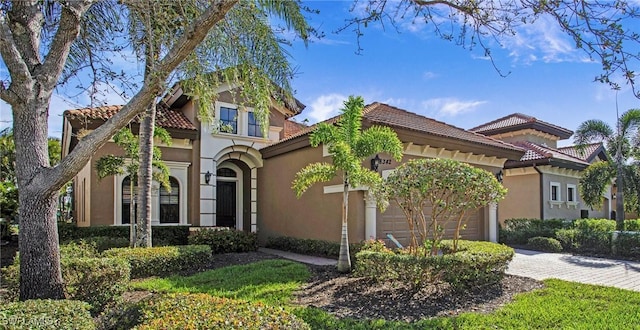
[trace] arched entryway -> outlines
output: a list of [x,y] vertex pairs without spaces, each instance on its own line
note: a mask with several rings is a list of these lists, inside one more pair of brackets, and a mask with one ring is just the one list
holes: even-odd
[[218,164],[216,172],[216,188],[215,225],[221,227],[230,227],[240,230],[251,231],[251,170],[244,162],[234,159],[230,159]]

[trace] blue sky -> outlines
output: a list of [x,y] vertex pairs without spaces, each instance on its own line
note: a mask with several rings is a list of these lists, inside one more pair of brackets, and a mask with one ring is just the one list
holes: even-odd
[[[534,25],[520,30],[517,37],[501,40],[502,46],[495,44],[491,47],[495,63],[502,72],[511,72],[507,77],[501,77],[479,47],[469,51],[451,42],[440,40],[427,25],[404,22],[398,23],[398,31],[390,26],[372,25],[365,29],[360,41],[363,51],[358,55],[356,35],[349,29],[338,34],[334,33],[353,14],[349,11],[352,1],[309,1],[308,6],[320,10],[320,14],[311,16],[309,23],[325,33],[325,37],[310,43],[306,49],[300,41],[296,41],[287,49],[290,53],[292,66],[296,68],[297,74],[292,83],[297,98],[307,106],[297,120],[308,119],[311,124],[339,113],[342,102],[350,95],[362,95],[367,103],[382,102],[463,128],[469,128],[515,112],[521,112],[572,130],[586,119],[601,119],[613,124],[615,120],[616,93],[607,86],[593,81],[600,72],[600,63],[589,61],[584,51],[574,49],[573,42],[549,21],[543,18]],[[88,97],[71,97],[59,91],[52,99],[49,130],[51,136],[61,136],[61,113],[66,109],[90,105]],[[636,99],[628,86],[617,93],[620,112],[632,108],[640,108],[640,100]],[[11,113],[8,105],[0,103],[0,128],[10,125]],[[122,104],[123,100],[107,88],[106,99],[109,103]],[[137,65],[121,61],[123,67]],[[570,144],[570,139],[560,145]]]

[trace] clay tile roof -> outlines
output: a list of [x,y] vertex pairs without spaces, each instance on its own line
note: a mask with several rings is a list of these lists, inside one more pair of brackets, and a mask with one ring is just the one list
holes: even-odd
[[567,139],[574,133],[571,130],[543,121],[531,116],[519,113],[515,113],[478,126],[470,129],[472,131],[486,135],[490,135],[520,130],[529,128],[534,129],[560,137],[562,139]]
[[287,138],[307,128],[308,126],[304,124],[295,122],[290,120],[285,120],[284,123],[284,137]]
[[[522,152],[522,149],[511,144],[460,128],[401,109],[383,103],[375,102],[366,106],[363,111],[363,118],[374,124],[412,130],[433,135],[486,145],[503,149]],[[278,142],[276,144],[301,136],[308,134],[314,130],[317,124],[305,128]],[[330,124],[337,122],[340,117],[339,115],[323,121]]]
[[[197,129],[182,112],[169,109],[162,105],[158,105],[157,110],[156,124],[161,127],[165,128],[169,128],[189,130],[197,130]],[[66,118],[80,119],[107,120],[122,109],[123,105],[113,105],[109,106],[105,106],[67,110],[63,113]],[[139,118],[135,116],[133,122],[139,123]]]
[[588,162],[592,160],[596,155],[602,151],[603,145],[602,143],[594,143],[585,146],[585,148],[581,151],[575,146],[570,146],[558,148],[559,151],[570,156],[581,159]]
[[514,142],[514,144],[523,148],[526,149],[526,152],[520,160],[519,162],[523,162],[536,160],[549,159],[554,159],[571,162],[578,164],[584,165],[588,165],[590,164],[583,159],[566,154],[557,149],[541,145],[526,141],[520,141],[518,142]]

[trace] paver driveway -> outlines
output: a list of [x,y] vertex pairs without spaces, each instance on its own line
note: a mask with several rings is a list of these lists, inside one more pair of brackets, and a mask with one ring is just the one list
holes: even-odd
[[636,262],[562,254],[516,249],[516,254],[508,267],[507,274],[529,277],[539,280],[553,278],[589,284],[595,284],[615,287],[637,291],[640,291],[640,262]]

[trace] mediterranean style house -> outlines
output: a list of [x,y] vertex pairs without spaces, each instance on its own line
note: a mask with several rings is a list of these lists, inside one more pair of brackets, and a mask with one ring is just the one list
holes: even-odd
[[503,185],[509,190],[506,198],[499,203],[499,222],[512,218],[566,219],[587,218],[609,218],[611,207],[611,188],[605,193],[603,206],[598,209],[591,209],[582,203],[579,192],[579,179],[583,170],[592,163],[601,160],[607,160],[607,155],[602,143],[590,144],[580,151],[575,146],[557,147],[557,142],[573,136],[573,131],[540,120],[534,117],[518,113],[515,113],[475,127],[469,130],[524,148],[527,152],[519,159],[505,162],[503,173]]
[[[221,87],[215,106],[215,117],[232,130],[225,132],[218,131],[198,120],[197,102],[188,98],[177,85],[159,106],[157,124],[167,129],[173,138],[172,145],[159,145],[171,174],[171,192],[155,184],[152,190],[152,220],[154,225],[186,225],[196,227],[229,227],[257,233],[262,243],[270,236],[287,236],[335,241],[339,240],[341,212],[341,185],[339,180],[311,187],[301,198],[297,198],[291,187],[295,174],[309,163],[331,161],[325,147],[310,147],[309,135],[314,128],[296,123],[290,119],[301,112],[305,106],[296,101],[293,105],[283,106],[274,101],[270,110],[268,136],[262,136],[262,131],[250,108],[238,106],[234,101],[233,90]],[[504,172],[505,166],[523,158],[525,148],[492,137],[456,127],[382,103],[372,103],[364,108],[363,129],[378,124],[395,130],[404,145],[404,157],[399,163],[383,154],[373,156],[362,165],[370,166],[372,160],[378,160],[377,171],[384,177],[400,164],[413,158],[444,158],[462,161],[496,174]],[[129,179],[125,174],[98,180],[95,168],[95,161],[106,154],[122,155],[122,151],[111,141],[101,148],[74,180],[74,217],[78,226],[113,225],[127,225],[131,198],[128,192]],[[384,238],[390,233],[404,245],[408,242],[408,226],[401,210],[393,204],[383,213],[379,211],[365,187],[357,187],[350,193],[349,210],[349,239],[355,242],[370,238]],[[86,132],[99,126],[119,110],[119,106],[102,107],[68,110],[64,113],[63,153],[69,153]],[[467,228],[462,234],[465,239],[497,241],[498,206],[494,204],[470,213]],[[135,119],[132,125],[135,134],[138,126]],[[327,120],[333,123],[338,117]]]

